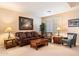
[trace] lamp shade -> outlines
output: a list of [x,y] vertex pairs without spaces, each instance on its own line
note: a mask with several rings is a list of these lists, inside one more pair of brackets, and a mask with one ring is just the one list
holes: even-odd
[[57,31],[60,31],[62,29],[59,27],[57,27]]
[[11,32],[12,30],[12,28],[11,27],[7,27],[5,30],[5,32]]

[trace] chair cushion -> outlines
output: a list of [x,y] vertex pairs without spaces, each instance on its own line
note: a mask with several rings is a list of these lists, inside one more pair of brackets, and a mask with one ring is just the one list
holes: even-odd
[[69,40],[73,39],[73,35],[68,35],[68,38]]

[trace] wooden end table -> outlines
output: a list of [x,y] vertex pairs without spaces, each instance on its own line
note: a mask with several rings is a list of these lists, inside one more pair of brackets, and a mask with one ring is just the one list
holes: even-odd
[[53,39],[53,43],[60,44],[61,44],[62,37],[60,36],[54,36]]
[[6,39],[8,40],[4,40],[4,45],[6,49],[11,48],[17,46],[16,40],[14,39]]

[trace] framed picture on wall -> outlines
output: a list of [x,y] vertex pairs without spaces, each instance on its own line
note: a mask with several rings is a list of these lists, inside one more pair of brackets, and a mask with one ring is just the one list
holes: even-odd
[[34,19],[30,18],[19,16],[19,30],[33,30],[33,20]]
[[68,27],[79,27],[79,19],[70,19],[72,20],[68,20]]

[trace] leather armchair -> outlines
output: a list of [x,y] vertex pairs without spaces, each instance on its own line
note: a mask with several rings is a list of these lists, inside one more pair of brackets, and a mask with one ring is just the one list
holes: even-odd
[[73,35],[73,37],[71,39],[67,37],[67,38],[62,39],[62,46],[64,43],[68,44],[68,45],[71,49],[72,46],[76,46],[76,44],[77,34],[75,33],[67,33],[68,37],[69,35]]

